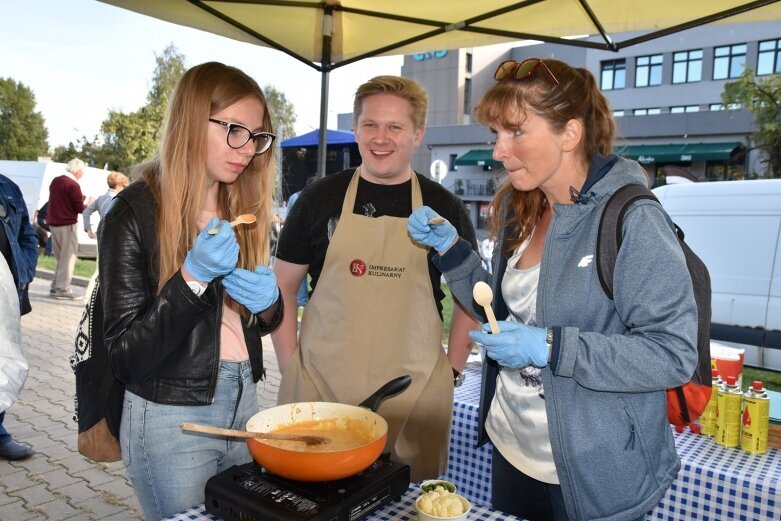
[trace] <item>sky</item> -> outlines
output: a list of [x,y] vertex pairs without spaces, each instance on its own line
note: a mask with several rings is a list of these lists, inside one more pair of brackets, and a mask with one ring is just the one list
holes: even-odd
[[[280,51],[236,41],[165,22],[92,0],[0,0],[0,78],[12,78],[32,89],[49,133],[49,145],[51,149],[86,136],[90,139],[96,135],[109,110],[132,112],[144,104],[151,85],[156,57],[172,42],[184,57],[187,68],[208,61],[218,61],[238,67],[251,76],[262,86],[272,85],[283,93],[294,106],[297,116],[295,128],[297,136],[312,131],[319,126],[321,73]],[[399,74],[403,56],[368,59],[336,69],[330,73],[328,128],[336,128],[336,114],[352,112],[353,95],[358,85],[378,74]]]

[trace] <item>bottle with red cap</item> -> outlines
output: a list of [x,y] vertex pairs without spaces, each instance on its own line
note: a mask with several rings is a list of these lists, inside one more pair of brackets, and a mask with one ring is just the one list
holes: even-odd
[[728,447],[738,447],[740,443],[740,430],[741,416],[742,394],[740,387],[737,385],[735,376],[730,375],[726,377],[724,384],[719,388],[717,400],[717,424],[716,443]]
[[718,390],[723,384],[717,369],[712,369],[712,392],[708,403],[703,413],[700,418],[701,430],[702,434],[713,437],[716,436],[717,431],[716,424],[716,418]]
[[769,420],[769,411],[770,399],[761,381],[754,381],[752,385],[743,396],[744,403],[744,407],[742,415],[741,448],[746,451],[759,454],[767,451]]

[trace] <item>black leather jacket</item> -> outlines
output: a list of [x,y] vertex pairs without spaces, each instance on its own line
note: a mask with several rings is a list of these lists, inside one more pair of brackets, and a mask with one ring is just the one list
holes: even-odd
[[[145,182],[136,182],[117,195],[101,224],[99,241],[100,287],[104,313],[104,337],[115,376],[134,394],[157,403],[183,405],[212,404],[217,380],[224,290],[219,279],[215,279],[200,297],[195,295],[178,271],[158,293],[156,214],[154,200]],[[262,358],[261,336],[273,331],[281,321],[283,310],[281,298],[268,309],[254,316],[254,326],[241,319],[255,383],[265,375]]]

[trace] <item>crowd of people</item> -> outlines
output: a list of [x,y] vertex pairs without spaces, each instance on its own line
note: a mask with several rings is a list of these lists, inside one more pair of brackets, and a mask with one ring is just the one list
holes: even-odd
[[[508,173],[491,204],[489,238],[479,244],[462,200],[412,168],[412,157],[424,139],[429,95],[416,81],[398,76],[377,76],[360,85],[354,97],[353,126],[362,164],[309,183],[289,200],[287,216],[273,246],[274,124],[260,86],[239,69],[210,61],[184,73],[170,98],[157,157],[137,167],[135,182],[112,172],[107,194],[86,202],[77,182],[86,166],[76,158],[52,184],[46,216],[58,265],[50,291],[55,298],[70,298],[77,215],[83,214],[85,231],[99,240],[99,277],[110,369],[126,387],[119,438],[123,463],[147,519],[161,519],[203,502],[206,479],[234,465],[252,461],[243,439],[182,432],[181,421],[241,430],[257,411],[256,385],[264,376],[260,337],[270,334],[281,374],[278,404],[320,400],[357,405],[387,381],[409,374],[412,384],[377,409],[388,422],[387,452],[410,467],[412,481],[439,477],[447,468],[454,391],[475,342],[486,348],[479,440],[493,443],[492,507],[530,520],[641,519],[659,502],[680,467],[666,417],[665,390],[688,380],[696,362],[696,310],[691,281],[671,223],[659,204],[645,200],[626,214],[622,253],[616,264],[615,299],[602,294],[595,269],[578,269],[594,251],[600,213],[610,195],[623,185],[647,183],[641,166],[611,154],[616,124],[591,72],[554,60],[534,59],[500,64],[493,85],[475,108],[475,117],[496,135],[493,156]],[[12,327],[26,308],[24,290],[33,275],[40,237],[30,230],[4,227],[8,239],[0,242],[10,270],[0,270],[3,295],[15,284],[17,299],[3,298],[2,308]],[[3,383],[0,406],[10,406],[27,370],[19,348],[2,365],[15,370]],[[471,288],[480,280],[492,286],[499,332],[491,334],[483,308],[474,302]],[[29,457],[3,430],[0,412],[0,458]],[[455,299],[451,317],[443,317],[443,275]],[[229,221],[248,212],[257,218],[254,224],[231,227]],[[17,239],[31,249],[29,260],[17,261]],[[451,319],[446,349],[442,343],[444,319]],[[94,232],[89,216],[97,210],[102,218]]]

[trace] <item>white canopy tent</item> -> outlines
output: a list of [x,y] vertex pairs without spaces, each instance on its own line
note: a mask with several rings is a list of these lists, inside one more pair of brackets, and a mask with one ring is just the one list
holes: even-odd
[[[325,131],[327,127],[328,79],[330,70],[370,57],[472,47],[523,40],[532,40],[616,51],[626,47],[708,23],[781,20],[781,2],[777,0],[636,0],[632,1],[612,0],[395,0],[391,1],[369,0],[99,0],[106,3],[167,21],[250,43],[275,48],[321,72],[320,141],[318,160],[318,175],[325,175]],[[611,34],[643,30],[643,35],[617,43]],[[601,34],[601,41],[569,40],[567,36]]]

